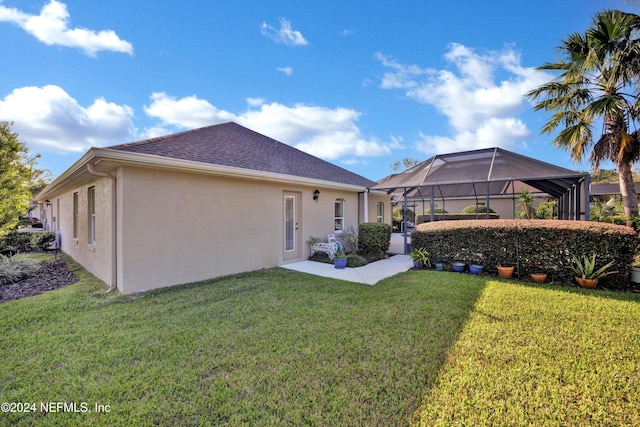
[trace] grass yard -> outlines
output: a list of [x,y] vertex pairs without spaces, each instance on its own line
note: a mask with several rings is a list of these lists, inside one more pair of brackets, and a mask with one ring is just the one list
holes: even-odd
[[[56,291],[0,305],[0,402],[37,403],[35,413],[0,413],[0,425],[169,425],[504,425],[640,425],[640,296],[531,285],[449,273],[410,271],[371,286],[342,282],[281,269],[270,269],[182,287],[129,296],[99,294],[106,286],[80,269],[80,282]],[[45,413],[40,404],[61,401],[92,412]]]

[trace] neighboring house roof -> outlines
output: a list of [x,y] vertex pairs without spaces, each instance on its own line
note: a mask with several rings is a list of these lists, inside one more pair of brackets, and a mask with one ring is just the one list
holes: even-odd
[[[620,194],[620,187],[619,183],[611,184],[591,184],[590,189],[590,196],[611,196]],[[636,193],[640,194],[640,183],[636,182],[634,186]]]
[[232,122],[229,122],[136,142],[107,147],[108,149],[135,153],[147,154],[171,158],[254,170],[316,179],[366,187],[372,187],[375,182],[283,143]]
[[366,178],[237,124],[230,122],[130,143],[101,148],[92,148],[36,196],[36,200],[42,200],[95,178],[96,173],[109,172],[120,165],[128,165],[164,168],[282,182],[287,181],[310,185],[314,185],[362,191],[373,186],[377,183]]

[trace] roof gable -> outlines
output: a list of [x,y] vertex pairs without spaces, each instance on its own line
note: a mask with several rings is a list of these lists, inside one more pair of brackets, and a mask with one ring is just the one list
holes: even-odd
[[229,122],[151,139],[108,147],[110,150],[159,156],[169,158],[252,170],[321,180],[365,187],[372,187],[375,182],[285,144],[232,122]]

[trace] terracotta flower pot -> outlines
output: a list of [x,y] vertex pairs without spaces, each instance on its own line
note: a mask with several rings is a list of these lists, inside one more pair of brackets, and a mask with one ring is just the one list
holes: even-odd
[[502,278],[511,278],[513,274],[514,270],[514,266],[497,266],[498,272],[498,276]]
[[533,281],[537,283],[543,283],[546,281],[547,275],[546,273],[531,273],[530,275]]
[[591,289],[595,288],[598,282],[598,279],[584,279],[580,277],[575,277],[575,279],[579,287],[584,288]]

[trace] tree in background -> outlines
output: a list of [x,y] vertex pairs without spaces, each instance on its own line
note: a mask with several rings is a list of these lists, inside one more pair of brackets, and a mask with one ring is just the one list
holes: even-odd
[[395,172],[401,172],[409,169],[417,165],[422,162],[418,159],[414,159],[407,157],[405,157],[402,161],[397,161],[395,162],[391,165],[391,169]]
[[17,133],[13,133],[10,128],[12,123],[1,121],[0,126],[0,235],[5,234],[16,226],[20,215],[24,215],[28,211],[30,202],[36,192],[46,184],[45,171],[35,169],[36,160],[40,156],[28,157],[28,150],[25,144],[19,141]]
[[528,219],[533,219],[535,212],[533,205],[535,197],[525,189],[522,190],[518,198],[523,210],[518,212],[523,218]]
[[[640,28],[640,16],[615,10],[597,12],[592,26],[583,34],[575,33],[568,36],[560,46],[561,59],[557,62],[544,64],[538,70],[549,70],[562,72],[557,78],[529,92],[526,96],[537,103],[534,108],[552,113],[552,118],[543,126],[542,133],[552,133],[558,128],[562,129],[553,140],[555,146],[569,150],[574,160],[581,161],[587,152],[591,151],[589,159],[596,170],[602,160],[612,160],[617,166],[621,194],[623,199],[625,215],[629,217],[638,215],[637,200],[632,172],[632,164],[640,158],[640,145],[636,128],[639,116],[638,90],[638,78],[640,74],[640,40],[637,33]],[[593,127],[602,121],[602,133],[594,144]]]

